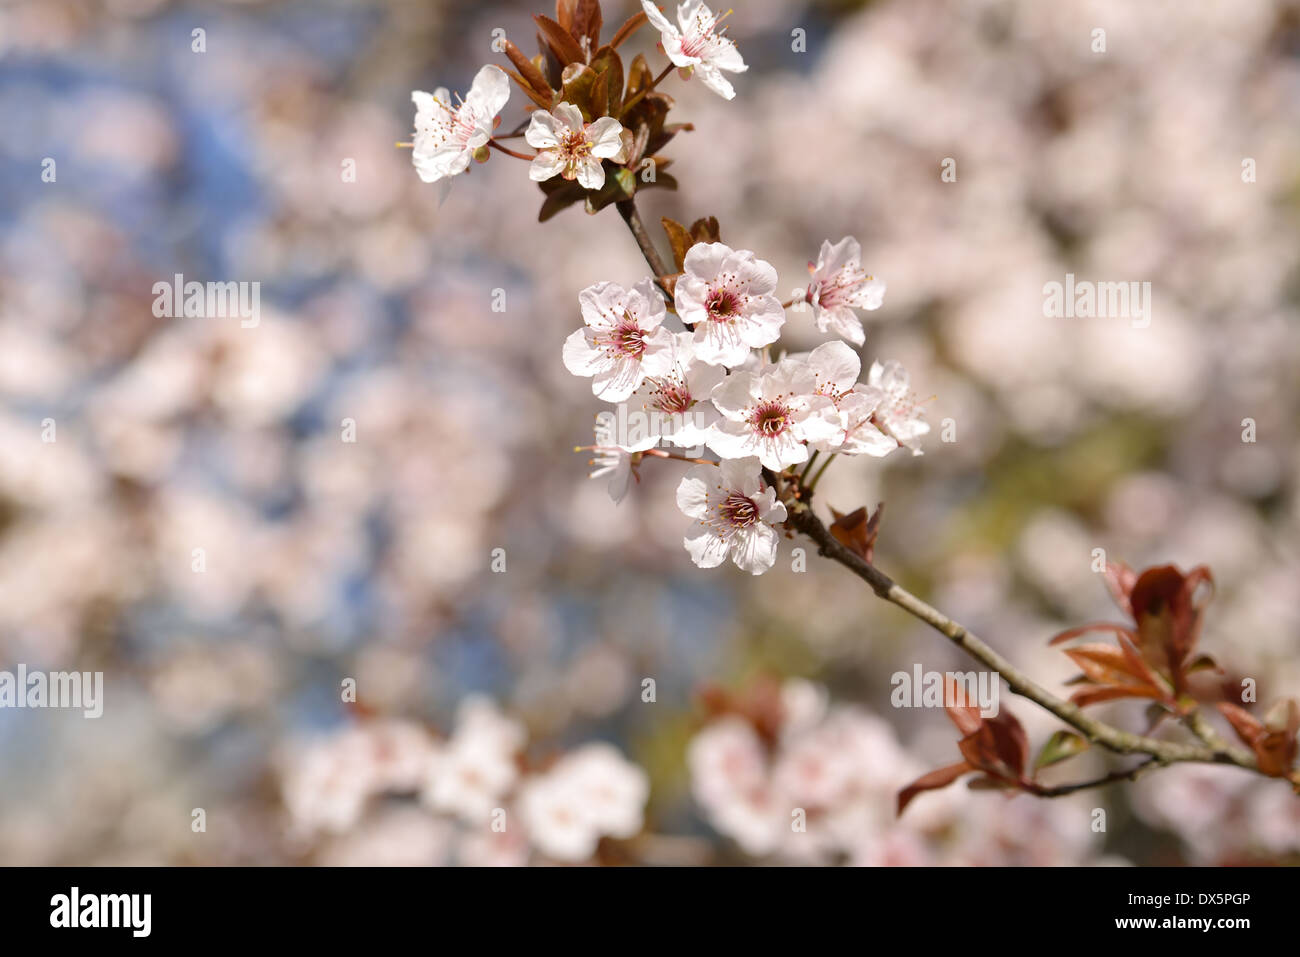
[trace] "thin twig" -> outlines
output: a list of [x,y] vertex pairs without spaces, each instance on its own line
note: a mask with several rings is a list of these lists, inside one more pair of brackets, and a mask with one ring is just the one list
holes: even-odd
[[675,68],[674,64],[670,63],[658,76],[656,76],[648,86],[641,89],[621,107],[621,116],[625,116],[644,96],[655,89],[659,83],[671,73]]
[[1050,787],[1036,787],[1032,792],[1035,796],[1050,798],[1063,796],[1121,781],[1133,781],[1146,771],[1166,763],[1156,756],[1148,756],[1145,760],[1131,768],[1113,771],[1099,778],[1087,781]]

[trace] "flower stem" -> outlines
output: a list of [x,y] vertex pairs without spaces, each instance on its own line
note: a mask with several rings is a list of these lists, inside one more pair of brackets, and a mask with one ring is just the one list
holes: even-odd
[[687,462],[694,464],[719,466],[718,462],[706,459],[688,457],[677,453],[673,453],[658,449],[651,449],[643,452],[644,455]]
[[488,143],[489,147],[516,158],[531,161],[536,157],[514,151],[502,145],[495,139],[491,139]]
[[677,68],[670,62],[668,66],[656,77],[651,82],[648,86],[641,89],[629,100],[623,105],[620,116],[624,116],[647,94],[655,89],[659,82],[666,78],[670,72]]
[[831,453],[811,480],[806,487],[810,495],[814,491],[819,480],[835,458],[837,453]]

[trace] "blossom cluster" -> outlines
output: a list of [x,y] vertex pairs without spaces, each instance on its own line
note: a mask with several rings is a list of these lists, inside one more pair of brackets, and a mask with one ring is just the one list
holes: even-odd
[[[566,68],[554,84],[540,70],[546,59],[526,60],[511,43],[505,48],[517,69],[516,80],[539,108],[532,113],[523,139],[538,152],[531,158],[529,178],[540,183],[559,176],[588,190],[601,190],[607,177],[602,160],[627,166],[635,140],[635,125],[624,125],[632,107],[601,115],[589,97],[594,80],[605,86],[604,71],[597,74],[596,59],[604,48],[595,49],[600,27],[598,6],[595,20],[565,28],[559,21],[540,18],[549,39],[547,52]],[[501,67],[487,64],[478,71],[466,96],[455,103],[447,87],[411,93],[416,109],[412,161],[421,179],[430,183],[449,179],[466,171],[473,160],[484,161],[510,92],[510,77]],[[643,12],[630,20],[607,48],[611,54],[626,36],[647,20],[660,32],[663,51],[683,75],[698,74],[703,85],[728,100],[736,93],[721,72],[741,73],[748,69],[740,53],[719,25],[721,21],[701,0],[688,0],[679,6],[677,25],[668,20],[651,0],[642,0]],[[628,103],[644,97],[653,87],[653,83],[637,92],[628,87]],[[608,111],[611,105],[606,87],[602,106]],[[622,78],[621,60],[616,75]]]
[[471,697],[461,702],[454,731],[441,741],[416,723],[391,719],[366,721],[293,754],[283,776],[283,796],[295,833],[303,840],[345,835],[372,818],[385,797],[417,796],[421,806],[433,815],[438,833],[449,838],[435,842],[444,851],[418,863],[439,864],[454,858],[464,864],[526,864],[534,853],[554,862],[582,862],[592,859],[602,838],[628,839],[641,832],[649,785],[645,772],[625,759],[614,746],[601,742],[583,745],[548,764],[530,767],[524,757],[528,734],[522,724],[503,714],[489,698]]
[[[713,568],[729,557],[739,567],[758,575],[774,565],[778,535],[774,527],[788,517],[762,470],[779,473],[807,464],[814,453],[885,456],[901,447],[920,455],[919,440],[929,429],[905,371],[897,361],[874,362],[863,381],[860,355],[848,343],[835,338],[806,353],[771,354],[786,321],[786,305],[777,298],[778,277],[770,263],[719,242],[698,242],[688,247],[673,288],[672,307],[680,330],[667,328],[667,305],[650,277],[627,289],[609,281],[592,285],[578,295],[584,326],[570,335],[563,348],[564,365],[574,375],[591,378],[594,396],[620,406],[617,414],[597,419],[595,476],[609,475],[611,496],[621,500],[643,455],[662,443],[684,449],[711,449],[721,462],[697,465],[683,477],[676,496],[682,512],[697,522],[684,541],[696,565]],[[882,305],[884,282],[863,272],[859,243],[847,236],[837,244],[825,243],[802,301],[811,306],[817,327],[863,342],[862,327],[853,307],[873,309]]]
[[[678,504],[696,524],[683,540],[696,565],[713,568],[730,557],[738,567],[759,575],[776,562],[777,531],[788,513],[762,472],[784,473],[820,453],[883,456],[902,446],[919,455],[918,439],[929,430],[900,363],[876,361],[860,382],[861,360],[850,345],[863,346],[866,336],[856,310],[877,310],[882,304],[886,284],[863,268],[861,246],[852,236],[823,244],[806,288],[786,304],[777,295],[778,275],[771,263],[720,241],[716,220],[705,219],[688,230],[664,220],[678,272],[650,276],[628,288],[611,281],[588,286],[578,297],[584,325],[565,341],[562,360],[570,373],[591,379],[594,395],[618,406],[641,392],[637,416],[619,409],[620,429],[598,419],[593,477],[609,476],[610,495],[620,501],[645,454],[704,461],[655,447],[711,448],[721,461],[691,469],[679,485]],[[602,46],[599,4],[557,6],[557,19],[538,16],[542,54],[529,60],[508,40],[503,48],[515,72],[488,64],[480,69],[467,96],[454,107],[446,89],[412,93],[417,109],[412,162],[425,182],[445,181],[490,158],[490,148],[529,162],[529,175],[547,194],[540,219],[582,198],[590,213],[617,202],[625,217],[634,216],[633,197],[646,183],[676,188],[670,177],[657,175],[670,161],[654,154],[685,126],[664,124],[674,102],[655,88],[675,68],[729,101],[736,92],[722,72],[744,73],[745,61],[709,7],[698,0],[680,4],[675,25],[649,0]],[[839,337],[807,353],[772,356],[790,306],[810,307],[817,330]],[[646,22],[658,30],[669,66],[655,78],[641,55],[625,70],[616,48]],[[510,94],[511,77],[532,103],[528,123],[500,140],[520,135],[535,152],[531,156],[502,145],[495,132]],[[644,236],[637,237],[655,273],[663,273]],[[676,318],[672,328],[666,323],[669,305]]]
[[760,681],[708,701],[714,714],[689,742],[687,755],[692,795],[708,821],[747,857],[804,864],[842,863],[875,866],[983,865],[996,862],[1042,866],[1098,859],[1101,842],[1076,823],[1082,804],[1069,798],[1037,802],[1023,796],[1007,801],[982,801],[965,789],[928,794],[902,819],[895,819],[896,791],[922,767],[908,753],[888,722],[858,705],[831,704],[825,687],[794,677],[779,683]]

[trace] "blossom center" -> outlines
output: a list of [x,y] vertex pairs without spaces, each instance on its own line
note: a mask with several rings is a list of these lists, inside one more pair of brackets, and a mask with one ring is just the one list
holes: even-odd
[[750,424],[755,431],[765,438],[774,438],[780,435],[788,428],[791,414],[790,408],[780,401],[770,400],[761,403],[755,407],[750,416]]
[[569,159],[571,163],[582,159],[591,153],[593,143],[587,139],[585,130],[569,130],[564,133],[560,143],[560,149]]
[[617,351],[623,355],[638,358],[642,356],[645,350],[644,332],[631,317],[625,314],[623,321],[618,325],[613,334],[613,343]]
[[818,282],[809,288],[807,296],[809,302],[816,302],[820,307],[833,308],[840,305],[853,305],[860,287],[874,279],[873,275],[867,274],[858,263],[851,263],[825,279]]
[[752,500],[738,491],[732,491],[718,507],[719,512],[723,520],[729,525],[736,528],[747,528],[759,520],[757,508]]
[[720,288],[712,291],[707,298],[705,305],[710,320],[718,322],[730,322],[741,312],[739,297],[729,289]]
[[663,412],[671,414],[678,414],[687,412],[696,403],[685,383],[670,379],[664,378],[654,381],[655,387],[652,393],[654,397],[653,402],[656,408]]
[[718,24],[729,15],[731,11],[716,19],[700,11],[682,36],[681,52],[686,56],[707,60],[726,42],[722,35],[726,30],[717,31]]

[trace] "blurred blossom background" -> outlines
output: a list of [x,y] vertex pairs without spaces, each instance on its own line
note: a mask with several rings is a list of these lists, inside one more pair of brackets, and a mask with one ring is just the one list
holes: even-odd
[[[536,222],[542,196],[520,162],[499,154],[458,179],[445,203],[411,169],[412,89],[467,89],[500,27],[531,56],[537,3],[466,0],[5,0],[0,26],[0,667],[105,672],[104,713],[0,710],[0,862],[7,864],[476,864],[499,863],[1205,864],[1300,861],[1300,804],[1283,785],[1230,769],[1178,766],[1129,785],[1047,802],[951,788],[919,797],[899,821],[893,796],[910,778],[958,759],[955,730],[941,711],[890,707],[892,672],[974,668],[943,640],[813,554],[793,572],[790,545],[763,578],[691,565],[674,496],[680,463],[649,461],[621,506],[585,475],[597,400],[559,361],[581,288],[604,278],[631,285],[646,268],[614,209]],[[695,123],[668,147],[680,191],[652,190],[639,201],[647,221],[719,216],[723,239],[775,264],[788,298],[824,239],[859,238],[866,268],[889,283],[883,309],[867,314],[864,359],[902,359],[933,425],[922,457],[839,459],[818,488],[823,509],[888,503],[876,560],[885,571],[976,631],[1054,691],[1075,671],[1045,640],[1071,623],[1114,617],[1091,551],[1133,564],[1209,564],[1218,582],[1201,645],[1270,700],[1300,692],[1300,324],[1300,4],[1268,1],[737,0],[729,29],[749,65],[731,102],[670,77],[676,119]],[[261,282],[261,320],[154,318],[152,285],[179,272],[188,280]],[[1045,318],[1042,286],[1069,273],[1086,280],[1151,282],[1151,320]],[[700,705],[708,687],[774,719],[767,727]],[[806,350],[820,342],[809,313],[790,312],[781,346]],[[1037,747],[1059,722],[1004,694]],[[665,64],[647,27],[621,51]],[[606,34],[640,7],[629,0],[605,0]],[[1140,724],[1140,703],[1100,707],[1114,723]],[[1092,753],[1062,767],[1061,781],[1108,765]],[[793,806],[808,809],[808,833],[790,832]],[[526,117],[515,88],[502,129]]]

